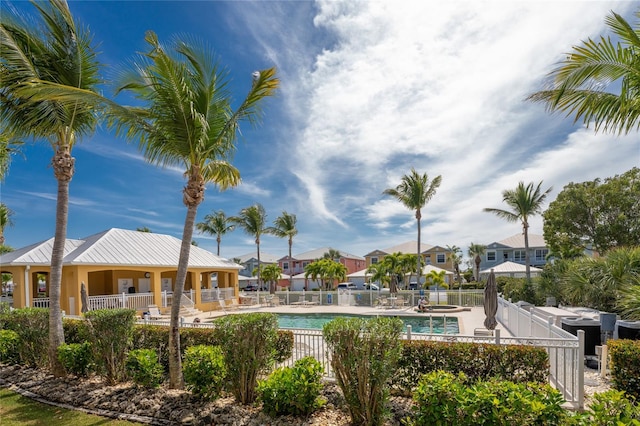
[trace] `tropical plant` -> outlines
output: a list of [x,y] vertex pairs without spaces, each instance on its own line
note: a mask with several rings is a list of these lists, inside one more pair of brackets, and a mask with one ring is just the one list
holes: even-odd
[[468,255],[472,260],[475,265],[474,279],[478,282],[480,281],[480,265],[482,260],[481,258],[484,254],[485,250],[485,246],[481,244],[478,244],[471,242],[468,249]]
[[367,274],[371,274],[370,282],[380,282],[381,286],[385,286],[389,285],[390,281],[390,277],[387,270],[387,265],[382,262],[378,262],[370,265],[367,269]]
[[4,245],[5,240],[4,233],[4,229],[8,226],[13,226],[13,223],[11,217],[15,213],[10,209],[3,203],[0,203],[0,246]]
[[151,229],[147,227],[139,227],[135,230],[139,232],[152,233]]
[[328,251],[323,254],[323,259],[329,259],[338,262],[342,255],[339,250],[331,248],[329,248]]
[[412,167],[410,174],[403,176],[399,185],[394,188],[386,189],[383,194],[389,195],[395,198],[410,210],[415,210],[415,215],[417,222],[417,279],[420,283],[421,267],[421,228],[422,210],[435,194],[443,178],[439,175],[430,181],[426,172],[421,175]]
[[231,232],[235,229],[235,225],[231,223],[223,211],[219,210],[220,211],[206,215],[203,222],[196,223],[196,229],[202,233],[216,236],[217,248],[217,255],[220,256],[220,247],[222,236],[229,232]]
[[542,213],[542,207],[547,195],[552,189],[550,186],[544,193],[541,189],[542,181],[534,188],[533,182],[526,185],[521,181],[514,190],[504,190],[502,194],[503,196],[503,201],[511,207],[511,211],[495,208],[485,208],[484,211],[492,213],[510,222],[516,222],[520,221],[522,224],[525,247],[525,258],[526,278],[530,281],[530,258],[528,234],[529,222],[529,217]]
[[[548,110],[552,112],[559,111],[566,112],[568,116],[574,116],[574,123],[581,119],[587,127],[593,122],[595,131],[615,131],[619,133],[627,133],[639,127],[640,109],[638,102],[638,93],[640,93],[640,47],[639,26],[634,28],[620,15],[612,11],[605,19],[606,24],[616,37],[615,41],[610,38],[602,36],[597,40],[588,39],[578,46],[574,46],[572,52],[566,55],[564,60],[549,74],[550,88],[531,94],[528,99],[537,102],[544,102]],[[640,11],[636,11],[636,17],[640,17]]]
[[386,272],[389,274],[390,290],[391,293],[397,293],[399,281],[399,277],[403,277],[402,253],[396,252],[385,256],[380,263],[384,264]]
[[292,253],[293,237],[297,235],[298,231],[297,226],[297,218],[295,214],[291,214],[285,211],[283,211],[281,216],[280,216],[275,219],[273,227],[268,228],[269,233],[279,238],[288,238],[288,255],[290,282],[290,289],[293,287],[293,262]]
[[267,216],[264,208],[261,204],[257,203],[253,205],[242,209],[237,216],[232,216],[228,220],[244,230],[245,233],[253,237],[254,237],[257,249],[258,273],[258,288],[261,288],[261,275],[260,271],[261,267],[260,248],[261,236],[267,232],[266,222],[267,220]]
[[270,293],[275,293],[275,289],[277,282],[282,276],[282,272],[278,264],[268,264],[263,267],[260,271],[262,281],[269,283]]
[[[30,137],[47,140],[55,152],[51,163],[58,187],[57,194],[55,233],[51,257],[49,359],[52,372],[57,375],[65,375],[64,370],[57,357],[57,347],[64,343],[62,312],[60,306],[62,267],[67,226],[69,197],[69,184],[74,174],[75,160],[72,156],[72,149],[80,137],[92,134],[97,123],[96,109],[83,103],[74,104],[58,102],[55,96],[51,96],[42,89],[49,83],[90,93],[95,92],[99,83],[99,68],[89,32],[76,23],[65,0],[52,0],[48,2],[33,2],[41,21],[19,17],[7,7],[0,16],[0,72],[2,83],[0,91],[0,119],[10,134],[16,137]],[[23,89],[32,91],[27,93]]]
[[407,283],[411,283],[411,281],[413,274],[417,274],[417,264],[419,260],[422,267],[421,257],[418,257],[414,254],[405,253],[400,255],[399,264],[400,262],[400,268],[402,272],[402,277],[405,278],[405,290],[407,286]]
[[24,142],[5,129],[4,125],[0,127],[0,151],[0,182],[4,182],[9,169],[13,155],[20,153],[20,147]]
[[[251,87],[247,95],[234,112],[231,107],[231,97],[227,87],[227,73],[220,70],[210,49],[204,43],[188,42],[177,38],[166,48],[159,41],[155,33],[148,31],[145,40],[151,49],[141,57],[130,72],[123,73],[116,92],[130,92],[144,102],[144,106],[127,108],[125,112],[114,107],[112,120],[119,131],[126,131],[128,139],[138,139],[147,161],[163,166],[182,166],[187,183],[183,190],[183,202],[187,208],[173,296],[175,301],[180,301],[184,289],[195,220],[198,207],[203,202],[206,183],[212,183],[222,190],[240,183],[239,171],[227,161],[234,149],[240,123],[244,120],[254,124],[260,116],[259,104],[262,99],[273,94],[278,85],[274,68],[254,72]],[[170,364],[170,388],[183,388],[183,380],[180,353],[179,315],[180,303],[173,303],[171,310],[171,320],[169,340]]]
[[460,270],[460,265],[462,262],[462,252],[459,247],[455,245],[451,246],[447,245],[447,249],[449,253],[448,258],[449,261],[453,266],[454,271],[456,275],[456,279],[458,283],[458,288],[461,289],[462,285],[461,275]]
[[331,290],[336,279],[341,281],[346,279],[347,269],[343,264],[330,259],[320,259],[311,263],[305,267],[305,278],[310,278],[313,280],[320,280],[324,289],[327,290]]

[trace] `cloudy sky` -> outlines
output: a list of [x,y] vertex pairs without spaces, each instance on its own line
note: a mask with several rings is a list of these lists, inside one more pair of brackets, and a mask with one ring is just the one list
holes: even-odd
[[[637,132],[627,136],[597,134],[561,115],[548,115],[543,105],[525,102],[527,95],[544,87],[546,74],[581,40],[607,35],[604,18],[612,9],[634,23],[634,2],[566,1],[462,1],[440,2],[408,1],[271,1],[265,2],[71,1],[71,12],[93,32],[107,81],[117,68],[145,49],[144,32],[152,28],[163,41],[176,34],[191,34],[208,41],[230,73],[235,100],[241,100],[250,87],[253,70],[276,66],[282,83],[277,97],[265,100],[263,125],[255,129],[244,125],[234,161],[244,180],[240,186],[222,193],[210,185],[196,220],[217,209],[231,215],[256,202],[264,205],[270,224],[283,210],[297,214],[299,233],[294,242],[294,254],[327,246],[358,255],[416,239],[415,214],[381,192],[395,186],[412,167],[432,178],[442,175],[442,185],[423,211],[423,242],[434,245],[457,245],[466,252],[470,242],[488,244],[520,232],[521,228],[482,211],[486,207],[504,208],[500,194],[523,181],[554,188],[549,197],[551,202],[566,184],[613,176],[640,165],[640,144]],[[93,137],[84,139],[75,149],[76,173],[70,187],[69,238],[82,238],[112,227],[131,229],[141,227],[181,237],[186,210],[181,202],[184,179],[179,171],[161,169],[144,162],[137,148],[101,129]],[[13,226],[4,230],[8,245],[18,248],[54,236],[56,183],[49,165],[52,151],[46,141],[26,146],[23,157],[16,157],[1,190],[2,201],[14,211]],[[253,239],[238,230],[223,237],[221,255],[233,258],[256,250]],[[287,253],[287,241],[265,235],[260,250],[280,257]],[[194,234],[199,246],[216,252],[215,237]],[[533,219],[530,232],[542,234],[542,219]],[[16,2],[17,9],[33,11],[27,2]]]

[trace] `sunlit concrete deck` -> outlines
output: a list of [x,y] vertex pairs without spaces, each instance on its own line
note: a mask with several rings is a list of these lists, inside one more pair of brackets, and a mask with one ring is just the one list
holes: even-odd
[[[273,307],[269,307],[257,305],[250,305],[230,310],[219,310],[211,312],[206,312],[198,316],[185,317],[185,322],[192,322],[196,317],[204,320],[228,314],[234,314],[250,312],[264,312],[298,314],[311,313],[352,314],[375,316],[375,315],[398,316],[427,316],[431,315],[435,316],[458,317],[459,334],[464,335],[473,335],[476,328],[484,328],[484,324],[485,316],[483,307],[472,307],[465,311],[444,313],[438,312],[416,312],[414,307],[390,308],[380,308],[364,306],[313,305],[282,305]],[[500,330],[500,336],[505,337],[513,336],[499,322],[496,328]]]

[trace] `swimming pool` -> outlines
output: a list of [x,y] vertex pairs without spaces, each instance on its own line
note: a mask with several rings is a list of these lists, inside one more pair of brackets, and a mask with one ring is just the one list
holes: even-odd
[[[458,317],[432,316],[397,316],[403,320],[405,333],[407,325],[411,325],[412,331],[414,333],[453,334],[459,334]],[[359,315],[330,314],[326,313],[295,314],[285,314],[277,313],[279,328],[304,329],[312,329],[321,330],[324,324],[338,317],[354,317],[373,318],[373,316]]]

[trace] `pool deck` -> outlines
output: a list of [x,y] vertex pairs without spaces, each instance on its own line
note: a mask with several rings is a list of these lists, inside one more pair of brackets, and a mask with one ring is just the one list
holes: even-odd
[[[229,314],[252,312],[265,312],[295,314],[314,313],[349,314],[367,315],[410,316],[427,316],[431,315],[435,316],[458,317],[459,335],[473,335],[476,328],[484,328],[484,324],[485,316],[483,307],[473,307],[466,310],[454,312],[426,312],[422,313],[414,311],[415,307],[391,308],[382,309],[374,307],[362,306],[313,305],[284,305],[272,307],[265,307],[256,305],[230,310],[221,310],[204,313],[198,316],[203,320]],[[512,336],[499,322],[496,328],[500,330],[500,335],[504,337],[508,337]],[[185,317],[185,322],[192,322],[197,316]]]

